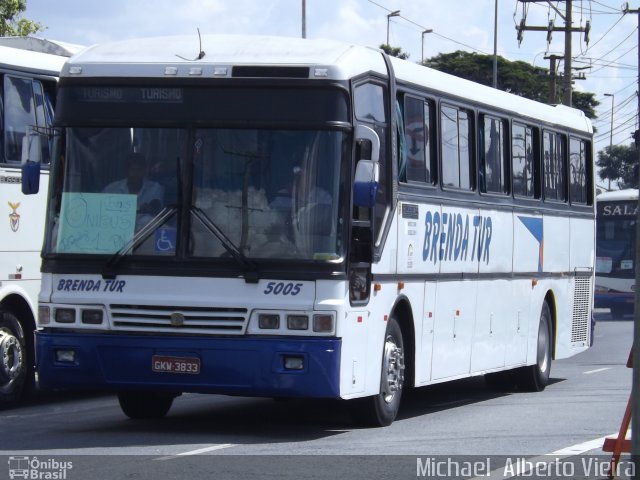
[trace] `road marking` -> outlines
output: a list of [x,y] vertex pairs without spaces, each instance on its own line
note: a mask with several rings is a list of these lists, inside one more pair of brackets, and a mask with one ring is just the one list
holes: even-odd
[[156,458],[153,460],[168,460],[175,459],[179,458],[183,456],[187,456],[198,455],[204,453],[228,448],[236,446],[235,444],[218,444],[211,446],[189,451],[161,457]]
[[561,449],[551,453],[530,458],[521,455],[513,457],[509,466],[494,470],[490,472],[482,477],[477,477],[471,480],[479,480],[486,477],[495,477],[503,479],[513,478],[523,476],[531,476],[530,472],[536,465],[547,464],[551,464],[563,459],[581,454],[596,449],[601,449],[606,438],[614,437],[618,436],[616,432],[609,435]]
[[570,456],[579,455],[588,451],[595,449],[602,449],[605,439],[611,437],[617,437],[617,432],[616,432],[609,435],[602,437],[578,444],[558,450],[548,455],[555,456]]
[[610,367],[603,367],[605,368],[601,368],[593,370],[583,372],[583,374],[591,374],[600,372],[605,371],[610,369]]

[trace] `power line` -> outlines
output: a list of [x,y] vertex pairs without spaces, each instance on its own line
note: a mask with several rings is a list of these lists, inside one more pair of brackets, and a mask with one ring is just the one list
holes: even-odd
[[[629,38],[637,32],[638,28],[634,28],[632,32],[614,47],[606,53],[602,55],[596,60],[594,61],[599,61],[604,59],[604,58],[615,50],[628,40]],[[603,38],[605,37],[601,37],[601,39]]]
[[595,70],[592,70],[592,73],[595,73],[609,66],[625,56],[629,53],[638,48],[638,47],[639,46],[635,45],[634,46],[607,64],[602,66],[601,66]]
[[[489,53],[467,44],[463,43],[451,38],[436,32],[434,28],[431,33],[436,36],[459,45],[463,46],[472,50],[483,54],[488,55]],[[428,28],[402,15],[397,15],[398,17],[415,26],[419,28],[421,32]],[[367,0],[372,4],[390,13],[391,10],[379,4],[372,0]]]
[[616,11],[618,11],[620,10],[616,8],[606,4],[600,2],[596,0],[590,0],[590,3],[593,3],[602,7],[608,8],[608,9]]

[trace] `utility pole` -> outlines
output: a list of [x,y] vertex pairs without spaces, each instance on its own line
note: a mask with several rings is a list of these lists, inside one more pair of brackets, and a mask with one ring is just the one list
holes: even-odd
[[[609,155],[612,155],[612,143],[613,139],[614,117],[614,104],[615,94],[605,93],[604,92],[604,96],[612,97],[611,98],[611,110],[610,133],[610,144]],[[608,190],[611,191],[611,179],[609,179],[608,184]]]
[[550,67],[549,69],[550,75],[549,94],[548,103],[552,105],[557,104],[557,81],[556,83],[557,75],[557,66],[556,61],[563,58],[562,56],[554,55],[544,56],[544,59],[550,60]]
[[565,2],[566,8],[564,14],[559,10],[548,0],[517,0],[523,3],[548,3],[565,22],[564,27],[556,27],[552,21],[546,26],[527,26],[524,17],[521,21],[520,24],[516,26],[518,42],[522,41],[524,31],[547,31],[547,43],[551,43],[552,34],[555,30],[565,32],[564,72],[563,81],[563,104],[569,106],[572,104],[572,51],[572,32],[585,32],[585,40],[588,44],[588,34],[590,30],[590,24],[587,20],[585,27],[572,27],[572,0],[559,0]]
[[497,89],[497,39],[498,17],[498,0],[495,0],[494,19],[494,41],[493,64],[493,88]]
[[565,46],[564,73],[563,84],[564,88],[563,93],[563,105],[572,106],[572,72],[571,68],[572,40],[572,32],[571,28],[572,24],[572,0],[566,0],[565,27]]
[[[632,398],[632,412],[631,419],[632,441],[631,449],[632,459],[636,464],[636,469],[640,463],[640,403],[639,399],[640,393],[640,288],[636,288],[635,293],[634,333],[633,337],[634,341],[633,353]],[[635,284],[640,286],[640,242],[636,240],[640,238],[640,208],[638,208],[636,221],[635,270]],[[640,9],[630,10],[627,3],[624,7],[624,14],[633,13],[637,15],[639,28],[640,26]],[[638,49],[638,91],[640,91],[640,49]],[[638,110],[640,113],[640,96],[638,96]],[[638,42],[640,42],[640,27],[638,30]],[[640,179],[640,167],[639,169],[639,181]]]

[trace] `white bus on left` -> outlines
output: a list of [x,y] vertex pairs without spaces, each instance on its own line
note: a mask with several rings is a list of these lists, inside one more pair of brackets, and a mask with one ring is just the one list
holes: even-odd
[[[0,405],[14,403],[34,384],[34,353],[33,334],[36,323],[37,297],[40,286],[40,254],[44,229],[51,142],[51,127],[57,79],[64,62],[80,47],[32,37],[0,37],[1,120],[0,125],[0,210],[2,214],[0,221]],[[43,166],[38,174],[30,179],[31,193],[39,189],[36,195],[25,195],[21,190],[22,173],[29,171],[29,162],[39,160]]]

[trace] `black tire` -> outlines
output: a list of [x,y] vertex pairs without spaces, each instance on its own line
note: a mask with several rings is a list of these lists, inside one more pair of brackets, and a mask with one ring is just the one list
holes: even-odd
[[516,370],[516,381],[519,388],[526,391],[540,391],[544,390],[549,381],[552,357],[551,312],[546,300],[542,307],[539,324],[537,346],[537,356],[535,365],[526,366]]
[[167,414],[171,407],[174,399],[177,395],[173,394],[150,392],[120,392],[118,396],[119,403],[122,410],[125,415],[132,419],[155,419],[162,418]]
[[404,347],[401,329],[396,319],[391,316],[386,329],[381,370],[380,394],[350,401],[352,417],[358,425],[370,427],[380,427],[389,426],[395,419],[399,409],[404,381]]
[[29,377],[33,378],[33,369],[29,364],[29,357],[27,344],[23,328],[16,316],[10,312],[0,311],[0,406],[11,406],[18,402],[23,396],[26,386],[32,382]]

